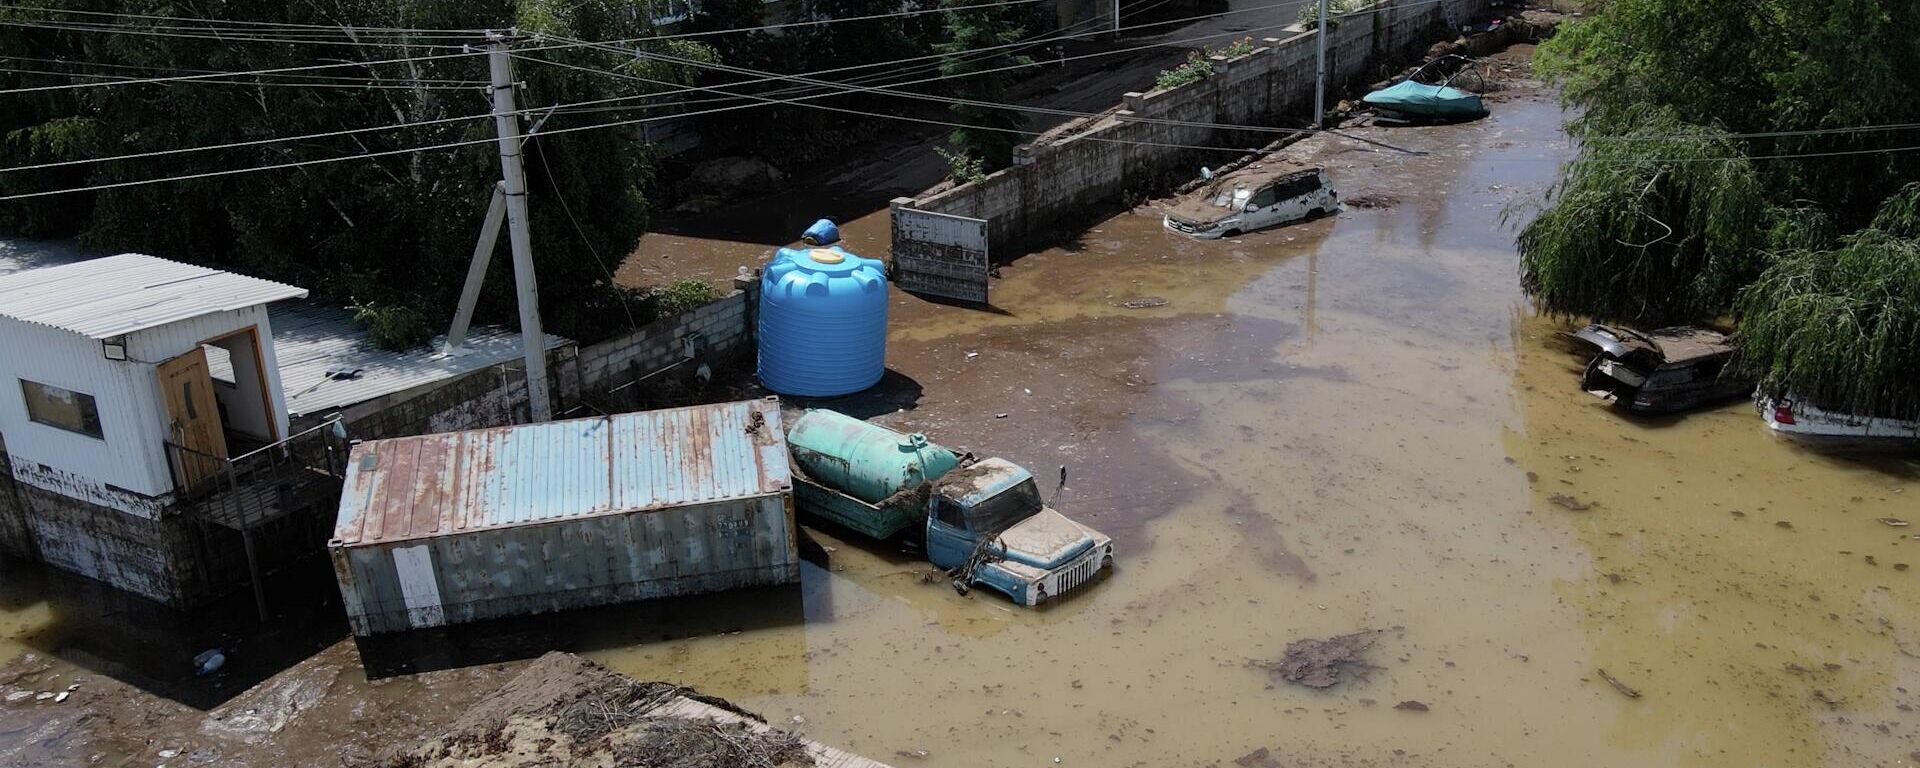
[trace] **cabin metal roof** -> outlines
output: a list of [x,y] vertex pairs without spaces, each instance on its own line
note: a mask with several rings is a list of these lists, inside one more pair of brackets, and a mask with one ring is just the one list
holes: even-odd
[[507,427],[371,441],[355,446],[349,461],[332,545],[352,547],[720,501],[786,492],[791,483],[788,451],[777,402],[764,399]]
[[92,339],[106,339],[206,315],[308,296],[308,290],[271,281],[145,255],[128,253],[0,275],[0,316],[77,333]]

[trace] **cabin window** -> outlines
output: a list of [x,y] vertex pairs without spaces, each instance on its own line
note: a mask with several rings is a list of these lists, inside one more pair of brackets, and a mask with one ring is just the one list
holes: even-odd
[[1275,204],[1279,198],[1278,192],[1275,187],[1269,186],[1256,193],[1251,199],[1250,204],[1262,208],[1270,206]]
[[1278,197],[1290,199],[1313,193],[1319,186],[1319,180],[1317,175],[1304,175],[1293,179],[1284,181],[1277,186]]
[[935,496],[930,499],[936,519],[940,522],[957,529],[964,530],[966,526],[959,507],[951,501],[942,497]]
[[104,438],[95,399],[90,395],[22,379],[20,382],[29,418],[34,422],[97,438]]

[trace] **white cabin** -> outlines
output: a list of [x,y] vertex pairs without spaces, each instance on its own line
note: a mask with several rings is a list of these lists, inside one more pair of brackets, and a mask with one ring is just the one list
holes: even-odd
[[[286,438],[288,433],[287,398],[281,383],[267,307],[272,302],[308,296],[303,288],[140,254],[123,254],[0,275],[0,436],[17,482],[149,519],[159,518],[179,481],[189,485],[201,471],[180,456],[225,457]],[[214,382],[207,359],[210,348],[231,364],[231,381]]]

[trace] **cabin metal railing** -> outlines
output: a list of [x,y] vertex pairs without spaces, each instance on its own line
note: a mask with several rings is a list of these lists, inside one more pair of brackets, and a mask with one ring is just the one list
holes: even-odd
[[254,598],[263,622],[268,617],[260,558],[256,552],[255,533],[263,525],[299,512],[308,505],[329,501],[314,495],[337,491],[344,474],[349,445],[341,421],[337,417],[278,441],[231,457],[222,457],[163,440],[175,491],[175,503],[202,524],[236,530],[242,538]]

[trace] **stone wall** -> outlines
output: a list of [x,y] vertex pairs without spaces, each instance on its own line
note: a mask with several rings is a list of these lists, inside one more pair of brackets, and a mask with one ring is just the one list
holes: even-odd
[[[990,247],[1000,253],[1033,243],[1048,232],[1099,211],[1130,192],[1158,191],[1195,175],[1201,165],[1219,165],[1233,158],[1230,152],[1189,147],[1256,148],[1282,136],[1272,131],[1241,131],[1197,125],[1139,122],[1143,119],[1215,125],[1279,126],[1313,109],[1317,31],[1306,31],[1284,38],[1265,38],[1253,52],[1236,58],[1213,57],[1213,76],[1171,89],[1126,94],[1121,104],[1098,116],[1069,121],[1034,143],[1017,147],[1013,167],[913,202],[912,208],[989,220]],[[1338,93],[1341,85],[1370,82],[1380,67],[1408,62],[1450,33],[1446,19],[1467,20],[1486,13],[1492,0],[1384,0],[1372,8],[1344,16],[1328,32],[1330,92]]]

